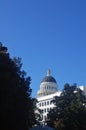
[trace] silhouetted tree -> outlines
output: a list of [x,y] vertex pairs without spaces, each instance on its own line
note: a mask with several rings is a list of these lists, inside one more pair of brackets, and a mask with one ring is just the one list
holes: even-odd
[[0,129],[3,130],[28,130],[35,122],[34,105],[34,100],[35,99],[31,98],[31,93],[32,91],[30,87],[31,78],[26,76],[26,72],[21,70],[22,65],[21,60],[20,58],[14,58],[12,59],[7,51],[8,50],[6,46],[5,48],[0,42]]
[[75,85],[70,86],[69,84],[65,84],[64,87],[64,88],[60,96],[59,97],[55,97],[53,101],[53,102],[55,106],[55,108],[54,108],[49,112],[48,117],[49,119],[48,124],[52,124],[53,125],[51,126],[56,128],[56,130],[83,130],[81,129],[85,130],[86,128],[86,98],[84,94],[83,96],[83,92]]

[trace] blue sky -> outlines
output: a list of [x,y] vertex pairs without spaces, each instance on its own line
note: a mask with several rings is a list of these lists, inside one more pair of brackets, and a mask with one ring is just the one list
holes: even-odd
[[33,80],[31,81],[32,95],[34,97],[36,97],[36,93],[39,88],[40,84],[41,81],[46,74],[47,69],[50,68],[52,73],[52,75],[57,81],[59,90],[61,90],[63,87],[65,83],[74,84],[72,83],[77,83],[77,85],[85,85],[86,87],[86,0],[31,0],[0,0],[0,40],[4,45],[8,47],[8,51],[10,52],[10,56],[13,57],[13,56],[20,57],[22,58],[23,68],[31,78]]

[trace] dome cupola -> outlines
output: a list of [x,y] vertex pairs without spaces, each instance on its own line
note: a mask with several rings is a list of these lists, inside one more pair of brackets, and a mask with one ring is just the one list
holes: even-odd
[[44,77],[42,81],[43,82],[55,82],[56,84],[56,80],[51,76],[51,73],[50,68],[47,72],[47,76]]
[[37,93],[38,97],[46,96],[47,95],[57,92],[57,83],[54,77],[51,76],[51,73],[50,68],[47,72],[47,74],[43,79],[41,82],[40,87],[40,89]]

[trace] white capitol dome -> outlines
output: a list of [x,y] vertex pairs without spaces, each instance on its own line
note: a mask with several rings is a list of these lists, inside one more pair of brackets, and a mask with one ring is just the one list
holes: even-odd
[[40,85],[40,89],[37,93],[37,96],[40,97],[41,97],[52,94],[56,92],[57,92],[58,88],[57,90],[58,86],[57,83],[55,79],[55,77],[54,79],[51,75],[51,73],[50,68],[47,72],[47,76],[44,77]]

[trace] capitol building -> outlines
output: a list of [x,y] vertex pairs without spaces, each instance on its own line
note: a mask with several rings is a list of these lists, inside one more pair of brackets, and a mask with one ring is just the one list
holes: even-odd
[[[50,109],[52,109],[54,106],[55,105],[51,102],[55,96],[60,96],[61,92],[61,91],[58,90],[58,85],[56,80],[51,74],[50,68],[47,72],[47,75],[45,76],[41,82],[40,87],[40,88],[37,93],[37,101],[38,99],[37,107],[42,111],[42,115],[41,115],[43,123],[47,118],[47,115]],[[86,94],[86,87],[84,86],[79,86],[80,89],[84,91],[84,94]]]

